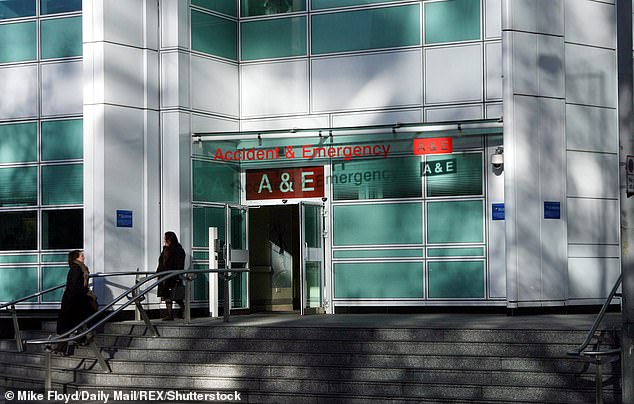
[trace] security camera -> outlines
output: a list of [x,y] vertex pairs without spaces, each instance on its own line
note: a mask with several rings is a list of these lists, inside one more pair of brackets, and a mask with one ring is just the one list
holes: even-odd
[[493,168],[497,169],[501,168],[504,163],[503,147],[497,147],[495,151],[495,153],[490,156],[490,162],[493,167]]
[[327,201],[327,197],[323,197],[321,198],[322,202],[326,203],[325,202]]
[[284,204],[286,204],[288,201],[289,200],[283,199],[282,202]]

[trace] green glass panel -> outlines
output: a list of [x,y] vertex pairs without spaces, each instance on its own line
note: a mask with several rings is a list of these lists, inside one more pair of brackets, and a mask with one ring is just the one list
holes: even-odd
[[307,247],[314,248],[322,248],[322,206],[305,205],[304,208],[304,241],[307,245]]
[[57,262],[61,262],[66,263],[68,260],[68,254],[43,254],[42,257],[42,262],[49,263]]
[[[209,300],[209,290],[208,292],[209,284],[209,273],[204,274],[197,274],[197,276],[194,280],[192,284],[192,294],[193,300]],[[208,268],[208,263],[206,264],[193,264],[193,269],[199,270]]]
[[42,156],[42,160],[82,159],[83,155],[83,119],[73,119],[70,120],[43,121],[41,125]]
[[68,17],[66,18],[61,18],[42,20],[40,24],[41,36],[41,49],[42,59],[82,56],[82,17]]
[[209,260],[209,253],[207,252],[199,251],[196,251],[192,252],[192,258],[195,260]]
[[192,10],[191,15],[191,42],[192,50],[230,59],[237,60],[237,22],[212,15]]
[[[0,302],[7,302],[21,298],[29,295],[38,292],[38,274],[37,267],[10,267],[8,268],[0,268]],[[29,300],[29,302],[33,302],[37,301],[37,297]]]
[[318,10],[330,8],[345,7],[361,5],[369,4],[382,3],[386,3],[386,0],[311,0],[311,10]]
[[271,15],[285,13],[306,11],[306,0],[241,0],[241,16],[243,17],[263,15]]
[[313,15],[311,21],[311,39],[312,53],[316,54],[397,47],[420,45],[420,10],[419,5],[405,5],[407,6],[388,7],[364,10]]
[[193,207],[193,247],[209,247],[209,240],[208,227],[218,227],[218,239],[224,241],[225,239],[226,223],[225,209],[222,207]]
[[191,5],[202,7],[214,11],[225,14],[230,16],[237,17],[237,0],[191,0]]
[[484,248],[478,247],[472,248],[428,248],[428,257],[437,257],[476,256],[484,256]]
[[17,211],[15,212],[0,212],[0,251],[27,250],[33,250],[37,249],[37,211]]
[[306,308],[322,307],[321,267],[322,263],[319,262],[305,261],[306,291],[304,306]]
[[341,205],[333,207],[334,246],[352,245],[393,244],[422,244],[422,211],[420,203],[400,203],[398,204]]
[[17,18],[22,17],[35,16],[36,10],[36,4],[35,0],[2,0],[0,3],[0,20],[2,19]]
[[0,63],[7,63],[34,60],[37,58],[36,51],[36,22],[20,22],[22,23],[0,24]]
[[83,244],[83,209],[62,209],[60,210],[46,210],[42,211],[42,249],[69,249],[82,248]]
[[[42,291],[52,287],[65,284],[69,268],[67,266],[47,267],[42,267]],[[60,302],[65,288],[61,288],[54,291],[42,295],[42,302]]]
[[80,204],[83,202],[83,164],[70,164],[66,165],[58,165],[42,166],[42,204],[47,205]]
[[0,168],[0,207],[14,206],[37,205],[37,167],[9,167],[7,168]]
[[423,249],[373,249],[371,250],[335,250],[333,253],[334,258],[382,258],[405,257],[423,257]]
[[334,263],[334,285],[336,298],[422,298],[424,287],[423,264],[415,262],[411,263],[401,263],[388,262],[384,263]]
[[302,56],[307,54],[306,23],[306,16],[298,16],[298,17],[242,22],[240,26],[241,32],[241,60],[251,60],[283,57]]
[[[483,166],[481,153],[470,153],[466,154],[455,154],[450,157],[455,160],[455,172],[444,174],[431,176],[427,176],[427,197],[433,197],[456,196],[483,195]],[[433,169],[435,162],[447,160],[447,156],[427,156],[427,162],[429,167]]]
[[354,161],[332,164],[332,172],[331,181],[333,188],[333,200],[341,200],[385,199],[394,198],[422,197],[422,182],[420,172],[421,159],[417,157],[408,157],[406,158],[392,158]]
[[483,201],[452,201],[450,202],[431,202],[427,204],[427,238],[429,243],[458,243],[465,242],[478,243],[483,242]]
[[232,249],[246,249],[246,211],[238,208],[230,208],[231,232],[231,243]]
[[193,201],[235,203],[239,203],[240,179],[240,173],[238,165],[197,160],[192,160],[193,184]]
[[484,261],[444,261],[442,262],[428,262],[429,281],[429,298],[484,298],[485,285],[484,282]]
[[[231,307],[236,309],[245,308],[247,307],[247,298],[246,293],[247,289],[246,285],[247,283],[247,273],[241,273],[231,280],[231,296],[232,298]],[[220,279],[218,284],[221,284]]]
[[82,11],[82,0],[41,0],[41,14],[46,14],[61,13],[78,11]]
[[449,0],[445,1],[424,2],[425,39],[425,43],[430,44],[437,43],[476,40],[480,38],[480,0]]
[[37,125],[34,121],[33,123],[24,123],[18,124],[0,125],[0,163],[33,162],[37,162]]
[[33,254],[29,255],[25,255],[21,254],[22,255],[0,255],[0,264],[7,264],[30,263],[38,263],[38,256]]

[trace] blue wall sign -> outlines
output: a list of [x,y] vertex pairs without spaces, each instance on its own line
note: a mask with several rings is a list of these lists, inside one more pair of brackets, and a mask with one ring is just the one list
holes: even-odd
[[492,220],[504,220],[505,218],[505,210],[504,203],[495,203],[493,204],[492,205]]
[[561,217],[560,206],[560,202],[544,202],[544,219],[560,219]]
[[117,210],[116,213],[116,227],[123,227],[132,228],[133,226],[133,211],[127,210]]

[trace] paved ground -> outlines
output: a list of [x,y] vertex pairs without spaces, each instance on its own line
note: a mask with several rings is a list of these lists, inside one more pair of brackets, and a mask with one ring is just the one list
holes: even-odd
[[[520,329],[589,330],[598,314],[542,314],[509,316],[505,314],[438,313],[412,314],[355,314],[313,315],[301,316],[296,313],[260,313],[245,315],[233,315],[228,323],[224,323],[222,318],[213,318],[205,317],[192,319],[192,325],[281,327],[355,327],[363,328],[367,327],[380,328],[438,328],[461,329]],[[621,313],[606,313],[600,328],[620,328],[621,322]],[[184,320],[176,320],[162,324],[179,324]],[[162,323],[155,320],[155,324]]]

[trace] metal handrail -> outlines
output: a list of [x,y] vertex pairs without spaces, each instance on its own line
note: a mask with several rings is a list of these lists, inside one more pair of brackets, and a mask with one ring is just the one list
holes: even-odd
[[579,356],[583,350],[587,348],[591,341],[603,318],[616,293],[622,282],[623,274],[621,273],[620,275],[603,305],[584,341],[581,345],[574,349],[575,350],[568,351],[568,355]]
[[[13,306],[24,301],[28,300],[64,287],[67,285],[64,283],[32,294],[0,305],[0,310]],[[156,272],[133,272],[123,272],[101,273],[90,274],[89,277],[90,279],[95,278],[113,276],[136,275],[148,274],[152,274]]]
[[[73,328],[58,336],[44,340],[40,339],[28,340],[22,341],[26,344],[48,344],[75,341],[84,337],[105,323],[110,319],[129,306],[143,299],[147,293],[148,293],[164,280],[187,274],[218,272],[217,273],[231,273],[250,272],[248,268],[234,269],[212,269],[165,271],[157,273],[153,273],[136,284],[122,292],[119,296]],[[126,296],[129,300],[113,311],[111,311],[97,322],[86,328],[85,327],[96,318],[101,316],[105,311],[110,309]],[[148,282],[160,276],[160,279],[153,282],[150,286],[143,290],[130,296],[135,291]],[[230,277],[225,274],[225,280],[227,283]],[[82,329],[78,334],[70,335]]]

